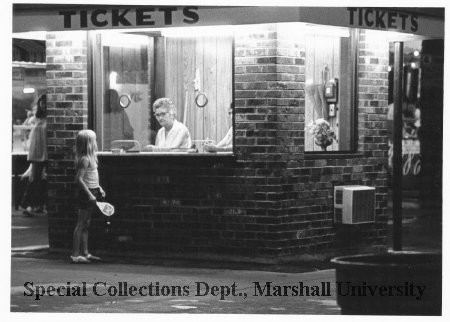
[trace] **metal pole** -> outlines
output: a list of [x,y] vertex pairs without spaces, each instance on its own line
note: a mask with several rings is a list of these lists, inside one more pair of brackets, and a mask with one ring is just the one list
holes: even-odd
[[395,42],[394,47],[394,73],[393,86],[394,109],[393,114],[394,118],[393,135],[393,198],[393,250],[398,251],[402,250],[402,151],[403,129],[402,113],[403,85],[403,42]]

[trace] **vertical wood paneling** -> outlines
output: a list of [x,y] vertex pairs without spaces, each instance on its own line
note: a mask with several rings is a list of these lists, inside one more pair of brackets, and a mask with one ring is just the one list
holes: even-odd
[[[104,94],[106,88],[109,88],[109,80],[108,76],[109,72],[109,47],[103,47],[101,44],[101,39],[99,34],[96,39],[97,41],[97,45],[101,52],[102,56],[101,66],[94,64],[95,72],[95,76],[101,73],[103,81],[99,82],[97,76],[96,76],[95,80],[95,100],[97,105],[96,108],[95,119],[96,117],[96,126],[98,142],[100,142],[99,149],[103,150],[105,146],[105,135],[107,120],[105,111],[106,111]],[[96,112],[100,110],[100,113]]]
[[[226,133],[231,123],[227,121],[228,111],[232,97],[232,69],[232,37],[198,37],[196,38],[166,38],[166,53],[165,96],[172,98],[177,107],[179,121],[183,121],[185,99],[187,102],[186,125],[190,131],[192,140],[199,140],[208,138],[220,141]],[[206,94],[208,98],[208,104],[203,108],[196,107],[195,96],[199,93],[194,91],[194,80],[198,69],[200,80],[200,91]]]
[[[106,91],[111,88],[111,83],[103,94],[105,98],[104,100],[105,104],[104,109],[105,109],[104,120],[104,149],[110,149],[112,139],[115,133],[123,129],[123,124],[118,124],[116,119],[112,113],[114,101],[115,100],[111,100],[111,96]],[[125,78],[124,78],[123,55],[123,49],[120,47],[109,47],[109,65],[106,69],[105,77],[108,81],[109,84],[109,78],[112,71],[117,73],[116,83],[123,83]]]
[[[156,37],[155,40],[155,87],[154,85],[155,91],[155,99],[165,96],[166,90],[165,91],[166,83],[166,75],[168,75],[166,71],[166,66],[167,62],[166,55],[167,57],[166,48],[166,43],[167,39],[164,37]],[[155,123],[159,127],[157,123],[155,119]]]
[[220,141],[226,134],[231,125],[231,121],[228,117],[228,112],[232,99],[231,95],[232,91],[231,76],[232,70],[232,53],[230,49],[232,48],[232,37],[220,37],[217,41],[217,90],[216,88],[217,96],[217,141]]
[[[340,79],[340,38],[334,37],[328,37],[329,41],[332,45],[330,48],[333,59],[332,62],[332,71],[330,75],[330,79],[336,78]],[[337,111],[336,114],[337,116],[329,119],[331,126],[335,133],[337,140],[339,140],[339,114]],[[339,150],[339,146],[338,141],[334,141],[332,145],[327,149],[334,151]],[[338,101],[337,108],[339,104],[339,99]]]
[[206,138],[217,140],[217,118],[216,114],[217,104],[217,96],[216,92],[217,84],[217,64],[216,66],[217,55],[216,38],[212,37],[206,37],[204,44],[204,55],[203,78],[203,92],[208,96],[208,104],[204,108],[204,121],[207,125],[205,128],[205,134]]
[[[315,73],[314,69],[315,63],[315,37],[308,34],[305,38],[305,63],[306,87],[316,84]],[[308,126],[314,119],[314,110],[312,106],[313,102],[307,92],[305,98],[305,126]],[[314,147],[314,141],[311,134],[309,134],[309,130],[307,127],[305,130],[305,151],[313,151]]]
[[[140,58],[139,62],[140,69],[137,70],[137,76],[138,74],[137,83],[149,84],[148,77],[148,73],[150,72],[150,68],[148,65],[148,56],[149,46],[148,44],[146,45],[141,45],[141,46],[138,50],[138,58]],[[147,41],[153,43],[153,38],[149,37]]]
[[178,106],[178,96],[177,98],[178,90],[178,65],[177,67],[178,59],[177,60],[178,53],[177,38],[167,38],[166,43],[166,60],[165,89],[165,96],[171,98],[177,108]]
[[123,75],[123,79],[121,83],[123,83],[130,84],[135,82],[135,71],[134,73],[136,61],[135,60],[135,53],[133,48],[127,48],[125,47],[121,50],[123,50],[122,61],[123,69],[122,71]]
[[183,93],[182,93],[184,100],[186,100],[186,125],[190,131],[191,137],[194,140],[198,139],[196,131],[196,123],[194,111],[196,107],[194,102],[195,96],[194,89],[195,67],[195,61],[196,57],[195,52],[195,38],[186,38],[183,42],[182,50],[183,58],[183,68],[182,72],[183,78],[182,80],[183,84]]
[[[203,58],[204,48],[204,39],[199,37],[200,38],[196,38],[196,45],[195,56],[196,54],[195,60],[196,62],[195,69],[199,71],[200,82],[203,89],[204,84],[203,71],[204,62]],[[204,108],[199,108],[194,104],[195,113],[194,111],[195,119],[195,135],[196,139],[202,139],[206,138],[205,134],[204,115]]]
[[[145,77],[147,68],[147,46],[141,46],[134,48],[129,48],[123,51],[124,68],[127,82],[121,85],[121,90],[119,94],[127,94],[131,96],[132,101],[129,107],[123,110],[123,111],[128,117],[130,123],[133,128],[134,132],[133,138],[144,144],[148,144],[148,139],[149,135],[146,121],[148,117],[148,108],[149,104],[148,97],[148,89],[149,87],[147,78]],[[126,118],[123,118],[124,128],[127,126],[126,122]]]
[[[314,45],[315,49],[314,54],[315,59],[314,60],[314,84],[318,85],[319,84],[323,85],[325,81],[326,76],[325,71],[325,63],[330,67],[326,59],[328,43],[324,44],[320,36],[314,36]],[[314,151],[319,151],[322,149],[314,143],[314,139],[312,138],[313,142],[312,146]],[[320,115],[316,115],[316,113],[314,110],[313,116],[313,120],[320,118]]]
[[[345,57],[342,57],[340,38],[327,36],[315,35],[308,35],[306,38],[306,45],[305,49],[306,61],[305,59],[306,68],[305,68],[307,87],[311,85],[311,79],[315,85],[324,84],[328,80],[335,78],[339,79],[339,85],[342,86],[342,83],[348,83],[348,77],[343,79],[341,76],[341,60],[347,61],[349,56],[347,51]],[[336,117],[330,117],[328,120],[337,137],[338,141],[334,141],[332,145],[327,148],[330,151],[340,150],[340,129],[342,126],[340,123],[342,118],[339,114],[339,108],[341,104],[341,97],[339,97],[337,105],[338,109]],[[311,97],[307,94],[305,100],[306,107],[305,112],[305,123],[306,125],[319,118],[313,107],[314,103]],[[314,137],[306,131],[305,136],[305,151],[319,151],[322,149],[314,143]],[[326,65],[329,68],[328,76],[324,73]],[[342,91],[340,90],[339,96]]]
[[340,67],[339,100],[338,109],[339,121],[339,150],[350,150],[350,144],[351,140],[350,135],[351,121],[351,81],[350,83],[352,69],[351,66],[351,54],[349,48],[349,38],[345,38],[341,38],[340,51],[340,60],[341,69]]
[[159,125],[155,118],[153,116],[152,110],[152,106],[158,94],[161,90],[161,87],[164,88],[163,82],[157,82],[154,80],[158,79],[159,74],[164,68],[164,59],[160,56],[164,51],[159,48],[157,44],[163,37],[151,37],[148,46],[148,68],[149,98],[149,104],[147,108],[148,112],[147,113],[149,137],[148,136],[149,144],[154,144],[156,136],[157,129]]
[[[147,45],[139,45],[135,47],[104,47],[103,63],[105,87],[103,91],[103,105],[104,111],[103,115],[104,121],[102,149],[110,149],[112,140],[131,139],[135,139],[139,141],[144,145],[149,143],[148,114],[149,104],[149,95],[148,60]],[[119,96],[127,93],[131,98],[131,103],[127,109],[122,109],[119,104]],[[109,79],[112,72],[117,72],[116,84],[110,84]],[[109,89],[114,91],[107,91]]]
[[[117,72],[117,83],[124,83],[123,72],[122,52],[122,48],[118,47],[110,47],[109,60],[109,72],[113,71]],[[109,80],[109,73],[105,76],[108,77],[108,82]]]
[[176,42],[177,50],[177,81],[177,90],[176,94],[177,98],[177,120],[182,122],[184,118],[185,94],[184,71],[184,60],[183,53],[184,55],[183,46],[184,38],[178,38]]

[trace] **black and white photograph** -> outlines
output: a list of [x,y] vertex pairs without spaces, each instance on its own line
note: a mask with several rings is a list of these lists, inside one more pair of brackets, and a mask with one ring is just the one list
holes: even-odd
[[3,43],[12,45],[5,50],[3,83],[9,99],[5,101],[4,148],[11,150],[11,159],[4,158],[3,199],[4,232],[5,292],[2,309],[11,319],[62,318],[48,313],[65,313],[64,320],[83,317],[72,313],[97,313],[86,318],[121,318],[116,313],[132,313],[131,319],[264,319],[301,319],[310,316],[404,316],[444,317],[448,311],[443,301],[447,292],[442,278],[445,201],[445,142],[444,80],[448,67],[445,63],[445,3],[441,1],[342,2],[284,1],[277,2],[121,1],[108,1],[13,1],[3,5],[10,22]]

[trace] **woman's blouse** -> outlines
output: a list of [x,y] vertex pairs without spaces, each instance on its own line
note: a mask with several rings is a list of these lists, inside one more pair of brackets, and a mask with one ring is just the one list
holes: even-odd
[[48,159],[47,148],[46,119],[42,119],[36,118],[35,124],[30,133],[30,146],[28,155],[27,160],[33,162],[43,162]]

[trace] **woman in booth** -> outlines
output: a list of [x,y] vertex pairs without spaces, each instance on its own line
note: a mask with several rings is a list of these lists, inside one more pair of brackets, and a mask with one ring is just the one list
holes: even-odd
[[183,123],[176,121],[176,109],[174,104],[170,98],[160,98],[153,103],[153,110],[157,120],[162,127],[158,132],[156,138],[155,145],[147,145],[143,150],[148,151],[159,152],[164,151],[170,151],[178,149],[189,149],[192,145],[190,134],[188,129]]
[[[232,126],[231,126],[224,137],[219,143],[215,144],[210,143],[207,141],[203,146],[205,151],[210,152],[228,152],[233,150],[233,130]],[[232,108],[230,108],[228,112],[228,118],[231,119],[232,115]]]

